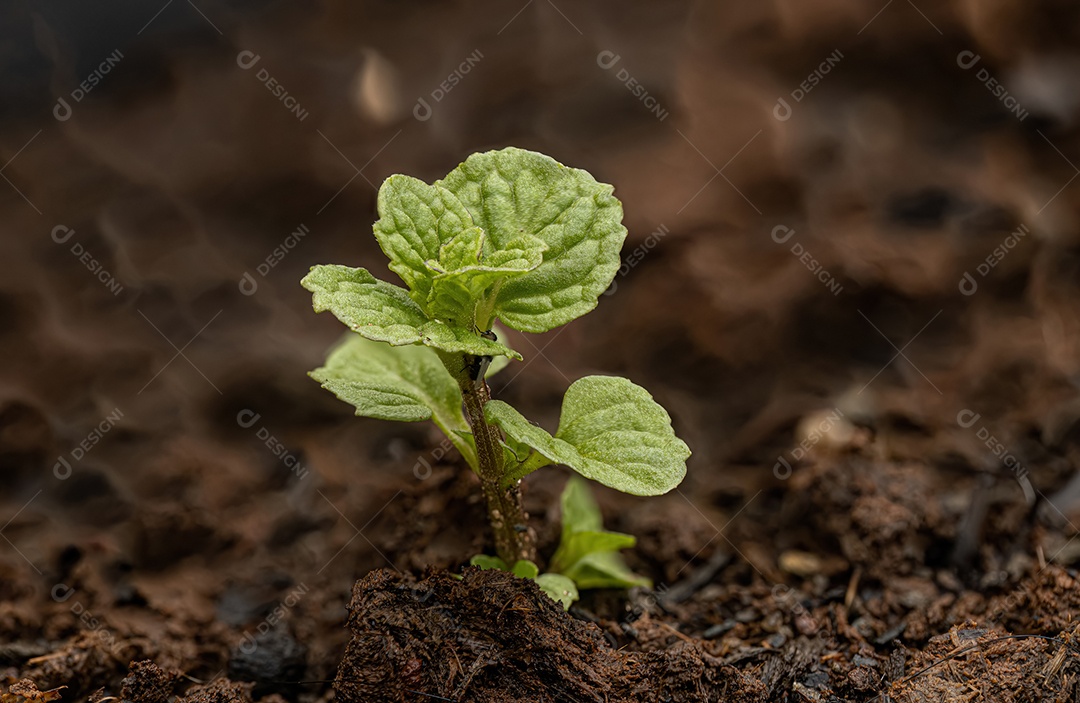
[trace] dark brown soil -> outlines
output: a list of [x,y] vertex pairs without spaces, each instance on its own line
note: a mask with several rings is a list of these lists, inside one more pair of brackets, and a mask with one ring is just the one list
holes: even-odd
[[419,581],[384,570],[373,572],[355,585],[348,624],[353,636],[336,679],[338,698],[349,703],[415,699],[424,693],[454,700],[501,701],[760,701],[764,693],[763,686],[691,645],[650,652],[623,652],[612,649],[598,626],[569,617],[533,584],[502,573],[468,568],[459,582],[446,572],[430,573]]
[[[0,703],[49,700],[141,703],[381,701],[672,701],[1061,703],[1078,701],[1080,588],[1080,137],[1080,13],[1068,2],[633,2],[259,3],[16,3],[0,7],[0,451]],[[392,280],[371,233],[377,184],[394,172],[435,180],[473,151],[510,144],[539,149],[615,185],[627,213],[626,265],[594,313],[559,331],[510,339],[527,359],[493,379],[493,393],[550,430],[566,386],[585,373],[621,373],[654,393],[694,452],[684,484],[667,496],[643,500],[596,488],[607,526],[639,537],[626,559],[655,589],[588,593],[566,614],[527,583],[462,568],[492,545],[476,481],[431,427],[361,420],[305,376],[342,332],[336,320],[313,314],[298,281],[315,262],[365,266]],[[543,561],[555,550],[562,468],[528,476],[522,490]],[[80,101],[71,95],[116,50],[124,56]],[[483,55],[438,101],[432,94],[475,51]],[[268,89],[263,70],[307,111],[302,120]],[[1004,87],[1025,113],[1012,112],[994,86]],[[431,119],[416,118],[418,96],[432,107]],[[837,51],[843,58],[800,88]]]

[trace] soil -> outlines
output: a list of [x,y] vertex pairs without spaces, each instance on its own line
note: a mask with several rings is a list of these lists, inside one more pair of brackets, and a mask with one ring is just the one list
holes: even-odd
[[[1078,702],[1080,697],[1080,196],[1080,114],[1075,103],[1080,17],[1069,3],[891,3],[880,12],[856,2],[528,4],[519,15],[502,3],[211,3],[171,3],[156,17],[141,5],[59,10],[17,3],[0,11],[0,154],[0,484],[0,700],[165,703],[503,701]],[[472,151],[509,144],[538,149],[613,183],[626,208],[625,266],[594,313],[547,335],[510,335],[525,360],[492,379],[492,393],[552,430],[564,388],[585,373],[622,373],[654,393],[694,452],[684,484],[668,495],[643,500],[595,487],[607,528],[638,536],[626,559],[654,588],[588,592],[567,614],[527,582],[464,566],[492,544],[476,480],[430,426],[361,420],[305,376],[342,331],[328,315],[315,316],[298,281],[313,263],[363,265],[390,280],[370,231],[378,182],[394,172],[435,180]],[[543,562],[554,552],[565,469],[544,469],[524,481],[524,498]],[[124,55],[81,101],[70,93],[117,49]],[[303,120],[267,88],[263,70],[303,105]],[[438,100],[432,94],[476,50],[483,56]],[[994,94],[983,69],[1024,106],[1022,119]],[[661,116],[627,86],[624,70],[666,112]],[[843,56],[805,90],[798,87],[837,50]],[[427,96],[431,118],[416,118],[414,96]],[[65,95],[73,114],[60,120],[54,108]]]

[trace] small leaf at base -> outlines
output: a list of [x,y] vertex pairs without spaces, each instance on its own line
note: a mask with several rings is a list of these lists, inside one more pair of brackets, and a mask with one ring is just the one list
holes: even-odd
[[560,500],[562,511],[562,532],[559,546],[551,561],[551,569],[572,579],[581,588],[627,588],[635,586],[651,586],[650,580],[631,571],[626,565],[618,550],[634,547],[636,540],[633,536],[603,530],[601,513],[586,480],[578,476],[571,476],[562,493]]
[[535,578],[535,581],[542,591],[555,601],[560,603],[566,611],[579,597],[579,591],[573,580],[563,575],[554,573],[544,573]]
[[470,560],[470,565],[478,567],[485,570],[493,569],[505,571],[510,570],[505,561],[498,557],[494,556],[480,554],[473,556]]
[[562,573],[573,580],[580,589],[601,588],[613,588],[624,589],[636,586],[651,587],[652,583],[650,579],[634,573],[626,565],[621,555],[616,552],[605,552],[601,551],[587,554]]

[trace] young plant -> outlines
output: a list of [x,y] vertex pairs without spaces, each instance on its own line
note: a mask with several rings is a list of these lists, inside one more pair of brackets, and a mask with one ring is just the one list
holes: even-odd
[[571,476],[561,496],[562,528],[560,543],[551,560],[549,572],[538,575],[538,568],[530,561],[520,560],[511,567],[500,558],[484,555],[473,557],[470,563],[481,568],[495,568],[510,572],[521,577],[534,579],[549,596],[567,608],[579,598],[578,589],[599,588],[627,588],[635,586],[651,587],[651,580],[631,572],[619,554],[620,550],[634,547],[637,539],[631,535],[606,531],[602,525],[602,516],[585,480],[577,476]]
[[537,575],[534,533],[528,526],[519,491],[520,479],[544,465],[564,464],[583,476],[626,493],[644,496],[665,494],[683,479],[690,450],[673,432],[668,414],[644,389],[623,378],[591,375],[573,382],[564,396],[559,426],[554,435],[533,424],[508,404],[491,399],[486,377],[520,355],[495,330],[496,321],[521,332],[540,333],[565,324],[592,310],[620,267],[620,251],[626,235],[622,208],[610,185],[600,183],[583,170],[569,168],[542,154],[515,148],[475,154],[433,185],[405,175],[390,176],[380,188],[374,235],[405,288],[379,280],[365,269],[334,265],[314,266],[301,284],[312,293],[315,312],[330,311],[353,331],[311,375],[339,398],[355,406],[357,415],[400,421],[434,420],[477,475],[485,497],[498,561],[480,561],[538,580],[550,594],[573,586],[596,587],[595,571],[633,576],[618,560],[618,550],[633,544],[633,537],[602,532],[598,514],[584,483],[571,483],[563,497],[563,538],[549,574]]

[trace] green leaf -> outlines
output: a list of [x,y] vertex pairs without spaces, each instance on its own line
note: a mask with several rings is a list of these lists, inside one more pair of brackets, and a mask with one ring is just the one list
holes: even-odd
[[566,323],[594,309],[599,295],[607,289],[620,265],[620,251],[627,232],[622,225],[623,210],[610,185],[600,183],[584,170],[568,168],[546,155],[513,147],[473,155],[436,184],[453,192],[484,231],[492,251],[511,249],[523,235],[533,236],[546,244],[542,263],[524,275],[500,284],[493,313],[509,327],[528,332],[542,332]]
[[603,527],[602,514],[589,486],[587,481],[577,476],[571,475],[565,485],[560,497],[561,517],[562,521],[561,534],[561,542],[565,542],[569,536],[577,533],[602,531]]
[[425,265],[436,273],[442,273],[480,264],[482,254],[484,235],[482,230],[477,227],[470,227],[462,230],[456,234],[440,248],[437,262],[428,260]]
[[499,426],[508,436],[535,449],[551,462],[564,464],[586,477],[626,493],[645,496],[666,493],[679,484],[685,475],[685,462],[691,451],[674,433],[667,412],[642,388],[621,377],[589,376],[578,380],[569,387],[563,401],[559,428],[554,437],[528,421],[512,407],[501,401],[490,401],[484,406],[487,420]]
[[649,579],[634,573],[627,567],[618,551],[625,548],[632,548],[637,540],[632,536],[603,530],[601,512],[586,481],[578,476],[571,476],[564,489],[560,499],[562,511],[562,533],[559,546],[551,562],[551,570],[565,575],[573,579],[579,588],[625,588],[651,585]]
[[568,574],[568,569],[588,554],[595,552],[617,552],[622,549],[633,548],[636,543],[636,538],[627,534],[599,530],[579,532],[564,535],[554,556],[551,563],[551,569],[559,573]]
[[473,556],[470,560],[470,565],[478,567],[484,570],[495,569],[505,571],[509,571],[508,565],[500,557],[480,554]]
[[[445,244],[455,241],[455,236],[473,227],[473,220],[462,203],[449,191],[438,185],[429,185],[418,179],[403,175],[391,175],[380,187],[377,200],[377,206],[380,218],[373,227],[375,236],[381,248],[390,260],[389,268],[400,277],[413,292],[412,297],[422,307],[426,306],[434,274],[426,262],[440,258]],[[466,235],[454,249],[466,248],[471,235]]]
[[544,573],[535,578],[535,581],[544,593],[568,610],[572,603],[579,599],[578,589],[573,580],[563,575],[554,573]]
[[364,269],[335,265],[314,266],[311,271],[300,283],[313,294],[313,305],[316,312],[328,310],[352,330],[371,340],[385,342],[397,346],[421,344],[448,352],[485,356],[503,355],[521,359],[520,354],[493,340],[487,339],[469,329],[429,319],[419,305],[412,300],[404,289],[377,279]]
[[490,315],[480,320],[477,315],[477,308],[490,309],[495,302],[490,299],[507,280],[524,274],[540,265],[546,245],[536,237],[523,236],[507,245],[506,249],[494,251],[477,259],[470,250],[465,257],[459,257],[457,250],[445,252],[445,259],[441,258],[439,262],[428,262],[428,266],[437,271],[437,275],[432,279],[427,308],[432,316],[453,321],[462,325],[474,325],[485,329],[491,322]]
[[512,568],[507,565],[505,561],[496,556],[482,555],[473,556],[470,560],[470,565],[478,567],[485,570],[494,569],[508,572],[520,578],[529,579],[536,579],[539,572],[537,565],[533,562],[529,560],[517,560]]
[[460,389],[435,352],[424,346],[394,347],[381,342],[375,342],[349,332],[330,352],[324,365],[308,374],[340,399],[354,406],[356,415],[386,420],[407,421],[433,420],[472,466],[476,465],[475,449],[471,442],[457,433],[467,432],[469,426],[463,413]]
[[620,554],[612,551],[596,551],[585,555],[562,573],[573,580],[580,589],[601,588],[612,588],[623,589],[637,586],[652,587],[651,579],[633,573],[625,564]]
[[539,572],[537,565],[533,562],[529,560],[518,560],[510,570],[516,576],[527,579],[536,579]]
[[509,462],[518,463],[525,461],[533,451],[529,445],[518,441],[511,437],[507,436],[501,443],[507,455],[507,466],[512,464]]

